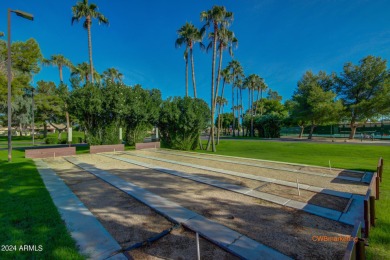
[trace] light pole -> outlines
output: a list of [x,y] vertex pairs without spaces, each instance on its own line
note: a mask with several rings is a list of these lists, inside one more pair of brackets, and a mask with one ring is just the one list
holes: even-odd
[[11,82],[12,78],[11,71],[11,12],[15,13],[16,15],[21,17],[32,21],[34,16],[30,14],[19,10],[14,10],[8,9],[8,47],[7,60],[8,92],[7,106],[8,108],[8,161],[10,162],[12,159],[12,145],[11,141],[12,137],[11,130]]
[[34,106],[35,108],[34,104],[35,106],[34,101],[34,90],[35,90],[33,86],[31,90],[32,90],[32,143],[34,147],[35,143],[35,129],[34,114]]

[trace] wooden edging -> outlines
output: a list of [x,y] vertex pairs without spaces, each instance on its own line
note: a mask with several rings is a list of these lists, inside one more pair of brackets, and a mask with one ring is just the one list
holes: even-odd
[[371,226],[375,226],[375,201],[380,199],[379,198],[379,182],[380,182],[379,178],[378,173],[374,173],[371,180],[370,184],[365,197],[364,200],[364,232],[366,239],[369,235],[370,229]]
[[160,142],[149,142],[147,143],[136,143],[135,145],[135,149],[138,150],[145,149],[156,148],[160,148]]
[[33,149],[26,149],[25,152],[25,158],[52,158],[64,156],[71,156],[76,155],[76,148],[74,147],[62,147],[58,148],[53,148]]
[[365,246],[364,239],[361,238],[362,229],[362,225],[361,221],[357,221],[355,224],[353,231],[350,237],[350,241],[348,242],[346,250],[344,255],[343,260],[360,260],[365,259]]
[[117,144],[115,145],[102,145],[90,146],[90,154],[93,154],[105,152],[109,152],[124,151],[124,144]]

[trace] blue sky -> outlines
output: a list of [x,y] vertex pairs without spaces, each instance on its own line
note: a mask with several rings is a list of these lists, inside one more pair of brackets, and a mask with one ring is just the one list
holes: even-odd
[[[240,61],[246,75],[255,73],[264,78],[269,87],[279,92],[285,100],[291,97],[297,82],[306,70],[334,72],[340,72],[345,62],[349,61],[356,63],[366,55],[375,55],[390,60],[390,1],[336,0],[226,0],[222,1],[176,0],[151,0],[147,1],[119,0],[106,1],[100,0],[93,0],[110,21],[110,26],[100,26],[95,22],[92,29],[93,53],[94,64],[99,73],[110,67],[118,68],[124,75],[126,84],[133,85],[138,83],[147,88],[157,88],[161,90],[164,99],[170,96],[185,95],[183,49],[175,49],[174,44],[177,37],[177,31],[187,20],[199,27],[203,26],[198,17],[201,11],[210,9],[214,5],[225,5],[228,10],[234,12],[234,21],[231,27],[239,41],[239,46],[234,52],[234,58]],[[67,57],[75,64],[88,61],[87,32],[82,27],[82,23],[71,26],[71,8],[77,0],[58,1],[48,0],[2,0],[0,4],[0,31],[7,32],[7,8],[18,9],[34,14],[35,18],[34,23],[12,15],[12,41],[20,41],[33,37],[39,42],[43,55],[48,58],[53,54],[62,54]],[[194,55],[198,95],[209,102],[210,96],[211,64],[211,52],[207,54],[196,48]],[[57,68],[45,67],[34,78],[35,83],[39,80],[50,80],[59,83]],[[224,64],[230,61],[230,57],[224,53]],[[70,71],[64,69],[65,80],[69,78]],[[190,80],[190,94],[192,92]]]

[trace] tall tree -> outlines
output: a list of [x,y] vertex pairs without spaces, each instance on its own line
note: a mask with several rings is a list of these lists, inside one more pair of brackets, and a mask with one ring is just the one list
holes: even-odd
[[59,72],[60,82],[63,83],[63,68],[66,67],[72,70],[73,66],[73,65],[70,60],[66,58],[62,55],[58,54],[59,55],[52,55],[50,59],[44,59],[42,63],[44,64],[42,65],[53,66],[54,66],[58,68]]
[[[84,81],[84,83],[87,83],[89,80],[91,76],[90,69],[89,65],[85,62],[83,62],[73,67],[72,71],[71,76],[74,77],[78,78],[80,81]],[[94,69],[93,77],[98,81],[100,81],[100,75]]]
[[251,127],[250,134],[252,138],[254,134],[253,121],[253,115],[254,117],[253,108],[254,90],[260,85],[262,80],[261,79],[258,75],[254,74],[250,74],[244,81],[244,85],[248,88],[250,100],[251,100],[250,103],[251,105],[249,109],[251,118]]
[[[213,120],[214,122],[215,106],[215,74],[216,54],[217,48],[218,30],[221,23],[225,27],[227,27],[233,19],[233,13],[226,10],[225,6],[215,6],[210,10],[201,12],[200,17],[201,21],[205,21],[205,24],[202,29],[203,30],[213,25],[213,31],[214,35],[213,42],[212,68],[211,83],[211,131],[210,131],[212,151],[216,152],[215,142],[214,135],[214,125]],[[210,141],[207,146],[208,151],[210,147]]]
[[181,27],[177,32],[179,37],[175,40],[175,47],[178,48],[185,44],[184,58],[186,67],[185,72],[186,94],[188,97],[188,55],[191,59],[192,81],[194,94],[195,99],[197,96],[196,86],[195,73],[194,64],[193,51],[193,47],[198,41],[200,46],[203,50],[204,47],[202,41],[203,37],[203,33],[195,27],[192,23],[186,22],[186,24]]
[[104,24],[108,25],[109,21],[103,14],[98,11],[98,6],[95,4],[89,4],[87,0],[82,0],[72,7],[72,11],[73,15],[72,20],[72,25],[76,21],[78,22],[85,18],[83,25],[83,27],[87,30],[88,34],[88,42],[89,56],[90,68],[91,82],[94,82],[94,70],[92,56],[92,46],[91,31],[92,19],[97,19],[99,24]]
[[122,83],[123,78],[123,74],[119,72],[120,71],[114,68],[109,68],[102,73],[103,78],[105,81],[110,80],[112,82],[118,82]]
[[[229,70],[230,69],[226,68],[222,70],[221,75],[223,82],[221,94],[220,98],[224,99],[224,95],[225,83],[230,83],[231,79],[231,75]],[[218,113],[218,124],[217,140],[217,144],[219,144],[220,133],[221,121],[223,120],[222,117],[223,117],[221,114],[221,108],[223,108],[224,104],[221,105],[223,106],[219,106]]]
[[359,121],[363,121],[374,118],[390,109],[390,72],[387,68],[387,61],[379,57],[367,56],[361,60],[357,66],[349,62],[344,65],[343,71],[337,79],[337,85],[336,90],[343,101],[349,115],[351,131],[349,138],[353,139],[356,132],[357,124]]
[[56,86],[54,82],[47,82],[42,80],[37,82],[37,87],[36,91],[37,95],[35,97],[35,102],[37,110],[37,117],[38,121],[42,122],[44,129],[44,137],[48,136],[47,135],[47,123],[50,123],[57,120],[55,119],[62,114],[62,102],[58,95],[56,95]]
[[[235,122],[234,97],[234,88],[236,84],[236,81],[244,77],[244,74],[243,69],[240,63],[236,60],[233,60],[229,62],[227,67],[229,70],[231,75],[232,91],[232,108],[233,118],[234,116],[233,122]],[[235,136],[235,125],[234,123],[232,127],[233,129],[233,136]]]
[[297,89],[294,93],[292,100],[295,104],[291,116],[298,120],[310,122],[311,126],[310,132],[308,139],[312,138],[313,131],[318,124],[325,124],[338,121],[343,108],[341,100],[336,100],[336,94],[332,91],[333,81],[331,76],[321,71],[316,75],[309,71],[307,71],[299,82]]
[[66,125],[68,134],[69,134],[70,122],[70,118],[69,116],[67,100],[68,94],[67,86],[63,84],[63,67],[66,67],[72,70],[73,66],[73,65],[70,60],[66,58],[62,55],[58,54],[59,55],[52,55],[50,59],[44,59],[42,63],[45,65],[50,65],[58,67],[60,80],[60,91],[59,89],[60,96],[63,100],[64,102],[64,106],[66,121]]

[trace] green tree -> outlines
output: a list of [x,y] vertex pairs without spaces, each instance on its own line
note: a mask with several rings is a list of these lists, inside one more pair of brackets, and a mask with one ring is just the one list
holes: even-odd
[[68,91],[67,87],[63,82],[63,68],[66,67],[72,70],[73,66],[72,62],[68,59],[63,56],[63,55],[58,54],[56,55],[52,55],[50,59],[45,59],[43,60],[43,64],[49,66],[53,66],[57,67],[59,71],[60,83],[58,91],[58,93],[63,102],[64,106],[63,107],[63,111],[65,111],[66,122],[66,126],[68,134],[69,134],[70,123],[70,119],[68,109],[67,99],[68,97]]
[[184,59],[185,61],[185,80],[186,92],[186,96],[188,96],[188,56],[190,56],[191,60],[192,77],[193,89],[195,98],[197,97],[196,84],[193,53],[193,47],[198,41],[202,50],[204,47],[202,43],[203,35],[192,23],[186,22],[177,32],[179,37],[175,40],[175,47],[177,48],[185,45]]
[[[226,29],[233,19],[233,13],[226,10],[225,6],[215,6],[210,10],[201,12],[200,17],[201,21],[205,21],[205,24],[202,29],[203,30],[211,26],[213,27],[213,35],[214,33],[213,42],[212,69],[211,82],[211,117],[212,123],[214,119],[215,109],[215,67],[216,59],[217,43],[219,26],[222,24]],[[211,139],[207,146],[208,151],[211,143],[213,153],[217,151],[216,150],[214,136],[214,125],[215,124],[211,123],[210,139]]]
[[221,127],[221,113],[220,115],[221,107],[223,110],[224,105],[225,105],[229,102],[226,99],[221,96],[218,96],[216,102],[217,106],[218,106],[217,123],[217,144],[218,146],[219,142]]
[[73,15],[72,20],[72,25],[76,21],[78,22],[85,18],[83,25],[83,27],[87,30],[88,34],[88,44],[89,56],[90,68],[91,82],[94,82],[94,70],[92,56],[92,46],[91,31],[92,19],[97,19],[99,24],[104,24],[108,25],[109,21],[103,14],[98,11],[98,6],[95,4],[89,4],[87,0],[82,0],[72,7],[72,11]]
[[[232,83],[232,109],[233,117],[235,116],[234,103],[234,88],[237,86],[242,86],[242,84],[237,84],[237,81],[241,80],[244,76],[243,68],[242,67],[239,61],[235,60],[233,60],[229,62],[227,68],[228,68],[230,72],[231,78],[230,82]],[[233,124],[233,138],[235,135],[235,124]]]
[[351,131],[349,138],[353,139],[356,132],[357,124],[359,122],[374,118],[390,110],[390,72],[387,68],[387,61],[379,57],[367,56],[361,60],[357,66],[349,62],[344,65],[343,71],[337,79],[337,85],[336,89],[345,106],[349,116]]
[[133,145],[137,142],[142,142],[148,133],[153,127],[157,125],[160,111],[160,106],[162,102],[161,93],[158,89],[154,89],[150,90],[144,89],[139,85],[133,86],[135,87],[127,88],[127,92],[125,100],[124,115],[124,124],[126,128],[126,141],[128,144]]
[[114,68],[109,68],[102,73],[102,78],[106,81],[110,80],[110,81],[114,82],[118,82],[122,83],[123,81],[123,74],[118,70]]
[[222,105],[219,105],[218,112],[218,122],[217,127],[218,125],[217,140],[217,144],[219,144],[220,134],[221,126],[221,122],[223,117],[221,114],[221,110],[225,104],[227,104],[227,100],[224,98],[224,94],[225,86],[226,83],[230,83],[231,79],[231,77],[230,72],[228,68],[226,68],[222,70],[221,75],[223,81],[221,94],[220,98],[223,100],[226,100]]
[[158,126],[160,130],[161,141],[163,146],[175,149],[184,150],[194,150],[197,146],[201,131],[205,130],[210,119],[210,110],[207,104],[203,100],[195,98],[185,97],[184,98],[178,97],[170,98],[162,103]]
[[47,135],[47,123],[51,123],[57,121],[56,119],[62,114],[62,102],[60,98],[56,94],[56,87],[55,83],[50,81],[48,82],[42,80],[37,82],[37,86],[35,98],[35,104],[37,111],[37,115],[36,117],[37,121],[42,123],[44,128],[44,137],[48,136]]
[[[91,75],[89,65],[85,62],[83,62],[73,67],[71,75],[71,77],[76,78],[78,82],[82,82],[86,83],[88,82]],[[98,73],[94,70],[93,76],[96,80],[96,81],[100,82],[101,77],[100,77],[99,73]]]
[[42,63],[45,65],[50,66],[54,66],[58,68],[59,72],[60,82],[63,83],[63,68],[66,67],[70,69],[74,68],[73,67],[73,65],[71,61],[63,56],[64,55],[57,54],[59,55],[52,55],[50,59],[44,59]]
[[318,124],[325,124],[337,121],[340,119],[340,114],[343,109],[343,106],[341,100],[336,100],[336,94],[330,90],[333,86],[332,76],[320,71],[318,75],[313,74],[311,71],[307,71],[299,82],[297,89],[294,93],[292,100],[294,103],[291,116],[298,120],[311,122],[311,127],[308,139],[312,138],[313,131]]
[[250,132],[250,136],[252,137],[254,136],[254,132],[253,117],[254,116],[253,107],[254,92],[262,83],[262,78],[255,74],[251,74],[246,78],[245,79],[243,83],[248,89],[249,93],[250,103],[251,105],[249,109],[250,119],[251,117]]

